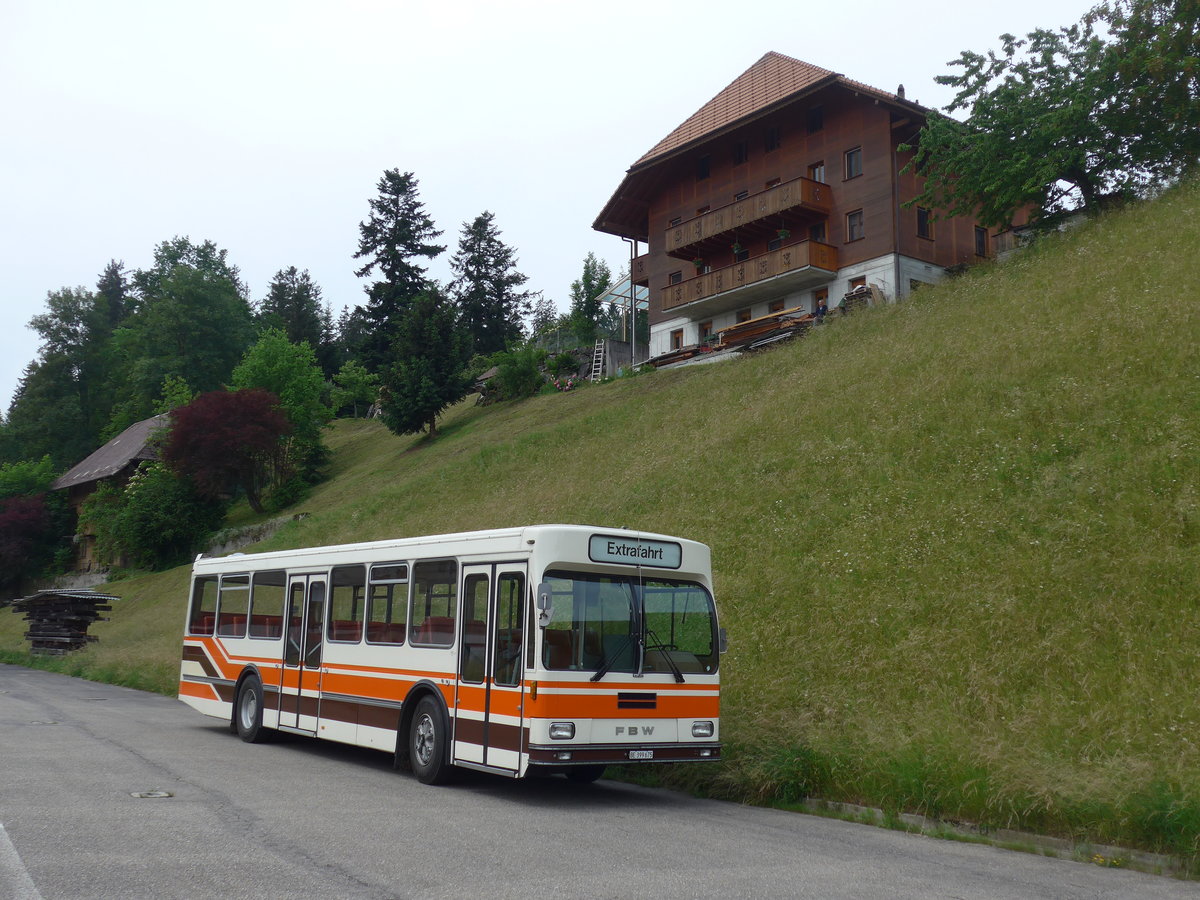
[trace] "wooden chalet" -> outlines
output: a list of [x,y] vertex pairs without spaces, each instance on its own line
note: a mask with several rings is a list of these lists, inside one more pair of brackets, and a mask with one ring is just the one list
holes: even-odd
[[[159,459],[154,439],[158,431],[169,425],[169,415],[162,414],[136,423],[102,446],[53,482],[50,489],[67,491],[68,500],[77,517],[84,502],[102,481],[112,481],[124,486],[142,461]],[[81,522],[77,542],[76,571],[90,571],[98,565],[95,552],[95,536],[87,532]]]
[[648,245],[630,261],[634,282],[649,289],[650,358],[712,343],[708,338],[730,327],[793,310],[814,314],[822,298],[831,309],[856,288],[869,285],[889,301],[905,296],[920,284],[938,281],[948,268],[993,256],[994,235],[968,218],[934,218],[934,210],[902,205],[919,193],[919,179],[912,173],[900,174],[912,156],[898,148],[914,139],[930,111],[906,99],[902,86],[894,94],[856,82],[838,73],[770,51],[633,164],[594,223],[594,229]]

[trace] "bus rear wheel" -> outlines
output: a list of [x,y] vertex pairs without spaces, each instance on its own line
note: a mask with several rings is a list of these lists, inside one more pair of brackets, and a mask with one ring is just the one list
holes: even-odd
[[586,765],[582,766],[574,766],[567,769],[564,774],[568,780],[577,783],[585,784],[592,783],[599,779],[603,774],[606,767],[603,765]]
[[234,720],[237,733],[243,741],[251,743],[261,743],[269,740],[272,732],[262,726],[263,710],[263,691],[261,683],[256,676],[248,676],[239,686],[234,708]]
[[441,784],[448,780],[450,767],[445,759],[446,743],[446,725],[440,709],[434,700],[427,696],[420,700],[411,723],[409,737],[409,762],[419,781],[426,784]]

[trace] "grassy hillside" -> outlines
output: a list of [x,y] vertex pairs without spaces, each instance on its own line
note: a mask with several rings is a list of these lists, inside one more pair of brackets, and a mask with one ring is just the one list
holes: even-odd
[[[335,476],[298,508],[310,515],[279,532],[263,549],[539,522],[594,523],[674,532],[712,544],[719,604],[732,645],[723,662],[725,764],[679,771],[695,787],[720,796],[783,801],[811,795],[1119,842],[1194,856],[1200,848],[1200,597],[1200,317],[1194,280],[1200,236],[1200,190],[1195,183],[1152,205],[1132,209],[904,302],[831,323],[804,340],[747,360],[657,373],[512,405],[453,409],[437,441],[393,437],[374,422],[341,422],[331,431]],[[185,569],[113,585],[126,598],[95,631],[101,642],[68,666],[172,690],[183,614]],[[19,648],[21,622],[0,614],[0,649]]]

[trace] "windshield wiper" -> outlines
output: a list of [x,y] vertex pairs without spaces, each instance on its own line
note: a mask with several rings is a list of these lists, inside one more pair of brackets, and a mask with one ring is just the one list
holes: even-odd
[[631,638],[631,634],[626,634],[623,639],[622,643],[609,655],[601,666],[589,680],[594,683],[604,677],[617,660],[621,653],[630,642]]
[[647,628],[647,634],[654,643],[646,645],[646,651],[655,650],[659,651],[668,664],[672,672],[677,683],[683,683],[685,680],[681,671],[671,655],[671,645],[664,644],[652,629]]

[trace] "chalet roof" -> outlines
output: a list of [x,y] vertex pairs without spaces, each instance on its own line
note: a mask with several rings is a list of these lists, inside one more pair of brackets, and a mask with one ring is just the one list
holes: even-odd
[[823,81],[839,77],[837,73],[772,51],[767,53],[635,162],[633,168],[697,140],[792,95],[813,87]]
[[51,489],[62,489],[99,480],[117,474],[131,462],[158,459],[158,454],[149,441],[155,432],[168,424],[168,414],[160,414],[132,425],[77,464],[52,483]]
[[633,164],[631,171],[649,162],[774,106],[796,95],[809,92],[827,83],[838,83],[855,91],[893,102],[904,102],[896,95],[849,79],[839,73],[771,50],[739,76]]
[[727,131],[832,84],[924,117],[928,110],[900,96],[847,78],[842,74],[772,51],[767,53],[650,149],[629,168],[624,179],[592,226],[600,231],[632,237],[630,222],[645,206],[639,185],[649,184],[651,180],[641,177],[663,162],[722,132]]

